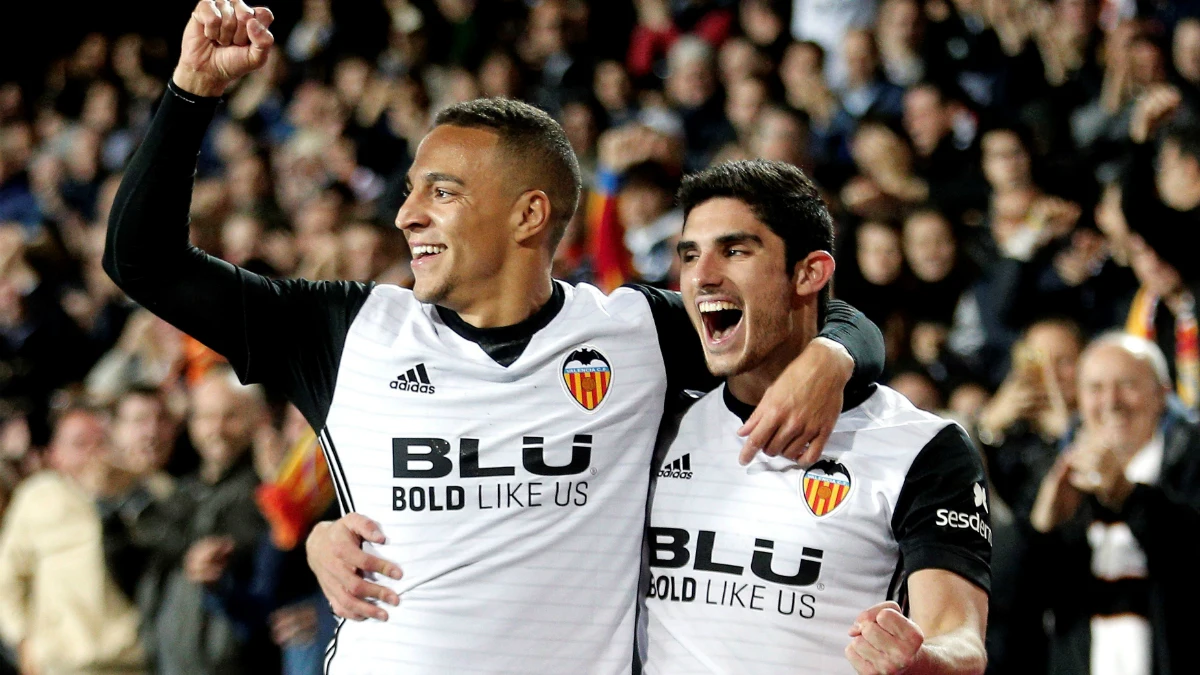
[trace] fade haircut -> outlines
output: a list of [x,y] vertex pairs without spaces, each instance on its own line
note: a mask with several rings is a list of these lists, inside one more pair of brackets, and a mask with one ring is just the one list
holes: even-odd
[[582,180],[577,158],[561,125],[545,112],[529,104],[510,99],[494,97],[477,99],[456,104],[439,112],[435,118],[435,126],[446,125],[467,128],[490,130],[498,135],[505,161],[521,166],[524,174],[535,181],[534,188],[545,190],[551,204],[551,250],[557,246],[578,206],[582,185]]
[[[831,215],[815,184],[798,168],[786,162],[756,159],[722,163],[695,174],[685,177],[678,194],[678,200],[686,218],[694,208],[709,200],[717,198],[732,198],[744,203],[758,220],[784,241],[787,274],[792,275],[796,264],[814,251],[834,251],[834,229]],[[831,295],[828,283],[821,292],[819,305],[823,308]]]

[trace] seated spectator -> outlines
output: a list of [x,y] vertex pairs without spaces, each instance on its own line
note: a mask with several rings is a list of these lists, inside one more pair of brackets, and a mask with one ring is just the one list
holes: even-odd
[[960,259],[956,237],[952,225],[944,215],[933,209],[921,209],[911,213],[904,220],[902,240],[906,262],[914,277],[914,282],[908,293],[908,313],[916,320],[926,319],[946,324],[951,324],[960,299],[972,281],[969,269]]
[[1105,46],[1105,52],[1108,63],[1104,73],[1104,83],[1099,95],[1088,104],[1077,109],[1071,117],[1072,134],[1092,166],[1098,180],[1105,181],[1115,178],[1126,146],[1126,136],[1139,99],[1147,92],[1164,86],[1166,82],[1165,57],[1159,45],[1139,28],[1131,23],[1121,25],[1110,34]]
[[49,397],[53,391],[79,379],[95,356],[84,333],[65,311],[59,301],[57,286],[43,277],[31,263],[22,230],[17,225],[0,223],[0,375],[0,397],[20,402],[30,413],[30,427],[35,445],[44,445],[49,436],[46,420]]
[[1156,165],[1153,139],[1158,132],[1179,110],[1182,100],[1179,91],[1171,87],[1157,87],[1147,93],[1134,108],[1128,130],[1133,146],[1132,157],[1122,185],[1122,207],[1131,226],[1150,221],[1166,229],[1196,230],[1200,223],[1200,123],[1186,123],[1171,125],[1166,129]]
[[142,537],[153,549],[150,571],[139,592],[139,601],[150,623],[147,639],[159,674],[206,673],[217,675],[279,671],[279,653],[271,641],[267,625],[253,612],[239,612],[235,600],[245,595],[254,573],[255,553],[268,530],[253,500],[258,479],[253,462],[252,443],[266,415],[260,390],[239,385],[230,369],[218,366],[202,378],[192,389],[189,431],[202,462],[199,471],[182,479],[153,521],[143,528]]
[[734,36],[725,41],[721,46],[718,53],[718,68],[720,81],[727,89],[736,83],[748,79],[756,79],[761,80],[770,76],[774,66],[764,53],[750,39],[740,36]]
[[1196,508],[1200,495],[1200,428],[1171,411],[1166,402],[1171,383],[1162,353],[1152,342],[1128,335],[1109,334],[1095,340],[1080,358],[1078,392],[1081,422],[1070,443],[1042,481],[1029,521],[1038,535],[1031,542],[1031,559],[1040,561],[1039,587],[1034,590],[1054,614],[1049,671],[1068,675],[1109,672],[1114,663],[1123,663],[1123,672],[1151,673],[1186,672],[1194,667],[1189,646],[1200,589],[1193,568],[1199,554],[1200,524]]
[[131,314],[115,347],[96,362],[85,379],[86,390],[92,401],[106,405],[115,401],[121,393],[134,385],[173,386],[180,375],[185,357],[183,343],[184,338],[181,333],[146,310],[140,309]]
[[1046,319],[1030,325],[1013,348],[1009,373],[994,396],[981,412],[974,434],[988,460],[989,476],[995,490],[994,495],[1014,509],[1025,513],[1030,508],[1040,480],[1053,463],[1077,409],[1077,362],[1083,347],[1083,337],[1077,325],[1066,319]]
[[637,110],[632,97],[633,93],[629,75],[617,61],[603,61],[597,65],[594,76],[593,93],[597,102],[602,106],[607,117],[605,127],[618,127],[636,119]]
[[874,122],[864,122],[857,127],[850,144],[850,149],[858,174],[847,182],[839,193],[844,207],[853,214],[866,218],[887,218],[893,216],[897,211],[915,207],[928,201],[930,196],[930,184],[914,172],[912,149],[903,137],[885,125]]
[[905,289],[903,275],[905,271],[902,245],[899,229],[889,221],[867,220],[858,225],[847,243],[853,247],[853,259],[843,254],[837,267],[836,286],[837,296],[852,304],[865,314],[884,332],[890,363],[900,356],[905,327],[903,311]]
[[766,84],[761,80],[754,78],[744,78],[726,86],[727,94],[725,106],[725,115],[734,129],[737,138],[743,145],[751,135],[760,115],[767,103],[769,94]]
[[115,454],[124,468],[137,477],[144,487],[157,499],[166,499],[175,488],[175,478],[167,471],[169,465],[178,463],[174,455],[178,423],[168,407],[166,398],[159,389],[144,385],[135,385],[120,395],[115,404],[112,436]]
[[0,222],[15,222],[34,231],[41,226],[42,213],[32,189],[28,172],[28,159],[19,144],[19,134],[15,127],[0,127]]
[[842,55],[845,62],[846,81],[841,90],[842,110],[855,121],[867,118],[885,121],[898,121],[903,111],[904,90],[886,79],[881,68],[878,50],[873,34],[865,28],[851,30],[846,33],[842,48]]
[[1172,63],[1175,76],[1174,80],[1185,98],[1185,104],[1194,121],[1200,116],[1200,17],[1192,16],[1179,20],[1175,25],[1172,40]]
[[925,57],[922,52],[924,21],[921,4],[915,0],[883,0],[879,8],[879,14],[875,29],[875,36],[879,49],[880,62],[885,76],[893,84],[903,87],[915,85],[923,79],[926,73]]
[[724,115],[724,103],[717,86],[714,50],[700,38],[685,36],[675,42],[668,55],[668,66],[665,89],[669,103],[682,118],[686,141],[685,169],[695,171],[707,166],[712,155],[726,142],[734,138],[734,132]]
[[674,243],[682,230],[683,220],[682,212],[673,206],[678,179],[661,163],[647,161],[632,166],[624,172],[617,196],[617,208],[624,231],[624,242],[632,257],[633,269],[641,282],[666,286],[675,255]]
[[953,99],[940,87],[930,82],[911,87],[905,94],[903,102],[903,124],[914,149],[914,172],[928,183],[928,199],[957,221],[965,211],[980,207],[986,194],[986,186],[978,172],[978,156],[972,132],[964,135],[964,129],[971,128],[958,123],[967,113],[963,104]]
[[906,370],[895,374],[888,382],[888,386],[907,397],[913,405],[922,410],[936,414],[942,407],[942,395],[933,381],[923,372],[916,370]]
[[[833,164],[842,172],[849,170],[850,159],[848,146],[850,130],[837,125],[846,120],[847,116],[838,116],[841,109],[837,96],[825,80],[824,69],[825,51],[816,42],[793,42],[785,50],[779,68],[779,76],[784,88],[784,101],[790,108],[807,116],[812,140],[812,157],[826,174]],[[829,187],[839,187],[846,177],[831,181],[827,176],[818,174],[817,178]]]
[[751,157],[776,161],[783,161],[805,169],[811,165],[811,158],[809,152],[809,136],[806,125],[798,115],[787,109],[769,105],[763,108],[755,121],[754,127],[749,136],[748,150]]
[[1130,240],[1131,265],[1140,287],[1132,302],[1125,326],[1127,333],[1155,341],[1167,356],[1168,371],[1175,384],[1175,392],[1184,406],[1193,411],[1200,409],[1200,350],[1197,346],[1196,296],[1200,289],[1200,280],[1191,261],[1190,234],[1149,222],[1140,221]]
[[21,673],[92,673],[146,673],[144,653],[139,640],[140,617],[131,595],[141,570],[140,561],[123,555],[131,545],[122,523],[137,517],[149,502],[138,489],[135,476],[121,468],[109,445],[105,416],[91,409],[72,408],[62,412],[46,455],[51,469],[32,476],[18,488],[0,530],[0,639],[17,653]]

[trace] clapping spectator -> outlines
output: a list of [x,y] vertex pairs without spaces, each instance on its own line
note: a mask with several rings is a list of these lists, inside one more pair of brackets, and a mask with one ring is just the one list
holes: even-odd
[[1190,668],[1187,645],[1192,608],[1200,595],[1191,564],[1200,527],[1195,505],[1200,493],[1196,478],[1200,460],[1200,432],[1194,424],[1172,412],[1166,403],[1171,384],[1162,353],[1149,340],[1112,333],[1093,342],[1080,359],[1078,387],[1081,424],[1042,482],[1029,519],[1037,535],[1032,541],[1031,559],[1055,562],[1042,567],[1039,587],[1029,590],[1041,597],[1054,616],[1050,669],[1054,673],[1097,673],[1118,660],[1139,672],[1170,672]]
[[199,471],[183,478],[143,534],[153,549],[152,567],[139,596],[149,622],[147,638],[159,673],[253,673],[279,670],[279,655],[270,638],[268,628],[258,617],[238,612],[234,600],[245,595],[253,573],[254,555],[267,528],[252,498],[258,480],[253,461],[253,442],[266,419],[261,391],[238,384],[229,368],[215,368],[192,388],[189,433],[201,460]]

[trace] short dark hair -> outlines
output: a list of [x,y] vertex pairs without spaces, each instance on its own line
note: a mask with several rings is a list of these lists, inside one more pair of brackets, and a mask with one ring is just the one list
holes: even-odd
[[[788,274],[792,273],[797,263],[813,252],[823,250],[832,253],[834,249],[834,224],[828,208],[813,181],[794,165],[785,162],[757,159],[722,163],[684,178],[677,199],[686,218],[694,208],[713,198],[733,198],[747,205],[758,220],[783,240]],[[829,299],[830,289],[827,284],[821,295],[821,306]]]
[[545,112],[529,104],[510,99],[495,97],[477,99],[456,104],[439,112],[435,119],[435,126],[447,125],[466,128],[487,129],[497,134],[508,161],[519,162],[529,175],[535,178],[549,197],[552,206],[551,239],[552,249],[559,242],[578,206],[582,187],[582,180],[577,158],[561,125]]
[[680,182],[678,176],[659,162],[650,160],[637,163],[629,167],[622,175],[621,185],[622,189],[633,187],[647,187],[661,190],[673,196],[678,188]]

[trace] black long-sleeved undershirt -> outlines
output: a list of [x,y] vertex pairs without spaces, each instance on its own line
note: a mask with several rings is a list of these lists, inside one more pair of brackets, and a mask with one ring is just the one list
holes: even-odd
[[[373,284],[268,279],[203,253],[188,242],[188,217],[196,159],[219,100],[188,95],[170,85],[142,143],[129,162],[111,212],[103,268],[132,299],[227,358],[244,381],[264,383],[283,391],[316,429],[323,427],[332,397],[341,352],[351,323],[371,292]],[[651,305],[668,374],[670,391],[711,389],[716,383],[705,367],[702,351],[678,294],[638,286]],[[884,348],[881,333],[865,316],[845,303],[831,301],[821,334],[844,345],[856,362],[848,393],[865,389],[883,372]],[[557,290],[549,305],[518,325],[495,329],[472,328],[446,308],[437,308],[447,325],[504,365],[513,363],[529,340],[562,307],[562,290]]]

